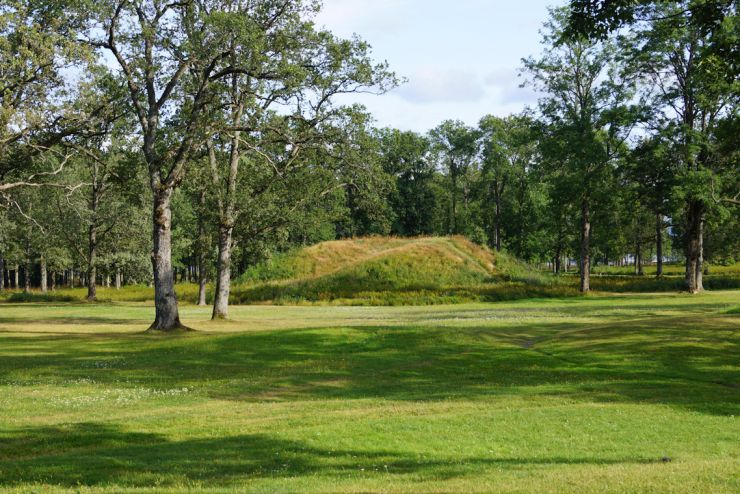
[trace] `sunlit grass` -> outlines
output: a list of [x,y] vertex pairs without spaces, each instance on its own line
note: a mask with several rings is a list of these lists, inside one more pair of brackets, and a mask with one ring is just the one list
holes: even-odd
[[424,307],[234,306],[231,321],[210,323],[208,307],[183,306],[183,322],[199,331],[174,338],[143,334],[154,313],[147,304],[0,304],[0,491],[16,492],[494,492],[737,492],[740,455],[738,376],[740,291],[725,291],[695,297],[673,294],[623,295]]

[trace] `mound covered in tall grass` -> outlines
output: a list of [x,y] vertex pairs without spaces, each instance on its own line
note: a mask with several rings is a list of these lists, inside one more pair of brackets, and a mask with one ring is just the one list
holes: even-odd
[[428,237],[407,239],[379,237],[326,242],[275,256],[270,261],[254,267],[243,274],[233,292],[233,300],[238,303],[273,301],[278,303],[308,301],[328,301],[351,304],[381,304],[434,303],[479,300],[497,300],[545,295],[554,288],[554,279],[503,253],[495,253],[462,237]]

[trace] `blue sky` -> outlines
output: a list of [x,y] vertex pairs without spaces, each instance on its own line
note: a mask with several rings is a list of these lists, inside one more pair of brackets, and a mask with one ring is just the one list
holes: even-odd
[[523,58],[540,52],[540,36],[538,31],[548,14],[547,7],[565,4],[563,0],[422,0],[324,0],[324,8],[316,22],[345,38],[356,33],[373,46],[374,59],[388,61],[393,71],[409,80],[407,84],[383,96],[360,95],[350,98],[367,106],[380,125],[424,132],[448,118],[460,119],[472,125],[486,114],[505,115],[520,111],[527,105],[535,105],[537,97],[531,90],[519,88],[520,80],[517,76]]

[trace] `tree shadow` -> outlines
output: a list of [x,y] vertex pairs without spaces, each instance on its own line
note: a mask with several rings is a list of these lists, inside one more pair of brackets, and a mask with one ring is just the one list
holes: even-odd
[[[200,334],[172,339],[153,339],[138,335],[55,337],[0,337],[0,379],[17,382],[16,375],[34,376],[29,383],[86,380],[117,386],[190,387],[214,398],[239,401],[381,398],[400,400],[478,399],[493,395],[516,394],[526,387],[530,394],[564,396],[585,401],[659,403],[712,414],[727,415],[740,413],[737,386],[738,345],[727,317],[706,317],[691,319],[634,322],[599,326],[569,323],[503,327],[378,327],[366,326],[229,334]],[[548,337],[528,348],[527,340],[544,336]],[[91,362],[102,363],[91,370]]]
[[[466,474],[472,469],[503,467],[525,468],[534,465],[558,465],[579,464],[590,465],[651,463],[658,460],[645,458],[553,457],[472,457],[428,460],[402,451],[327,449],[313,446],[306,442],[284,439],[266,434],[247,434],[224,437],[174,440],[158,434],[131,432],[112,425],[100,423],[79,423],[68,427],[40,427],[0,433],[0,485],[8,487],[43,480],[44,484],[68,487],[113,485],[123,487],[161,487],[206,484],[211,487],[242,484],[246,481],[279,477],[307,477],[319,474],[329,476],[353,472],[364,475],[376,474],[395,475],[414,474],[414,480],[445,480]],[[23,450],[23,457],[14,453]]]

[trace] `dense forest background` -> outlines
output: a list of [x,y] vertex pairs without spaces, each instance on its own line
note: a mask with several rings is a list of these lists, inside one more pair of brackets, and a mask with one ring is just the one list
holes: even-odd
[[522,80],[541,94],[539,105],[515,116],[483,116],[475,127],[450,118],[424,134],[378,127],[363,107],[340,105],[337,96],[369,91],[381,94],[404,82],[385,64],[372,61],[370,47],[360,39],[343,40],[317,28],[310,20],[319,7],[312,2],[276,0],[216,2],[200,1],[40,2],[2,1],[0,28],[2,123],[0,139],[0,287],[52,290],[57,286],[88,285],[88,298],[96,299],[96,285],[153,284],[157,291],[157,328],[179,325],[172,282],[215,283],[214,316],[226,316],[231,281],[275,253],[325,240],[372,235],[422,236],[459,234],[552,271],[579,270],[582,290],[587,292],[592,265],[633,263],[639,275],[645,263],[675,262],[686,263],[686,289],[701,292],[701,277],[711,264],[732,263],[740,259],[738,144],[738,23],[735,3],[723,1],[628,2],[626,10],[593,9],[590,2],[573,1],[567,9],[553,10],[543,33],[543,53],[522,61]]

